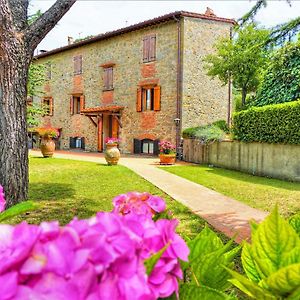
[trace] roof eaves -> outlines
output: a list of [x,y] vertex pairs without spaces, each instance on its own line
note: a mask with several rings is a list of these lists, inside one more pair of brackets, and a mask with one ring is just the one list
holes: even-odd
[[103,40],[119,35],[140,29],[157,24],[169,21],[173,19],[184,17],[189,17],[203,19],[228,23],[235,24],[235,20],[231,19],[222,18],[220,17],[208,16],[204,14],[193,13],[184,11],[176,11],[171,13],[164,15],[148,20],[138,23],[122,28],[102,34],[97,35],[97,36],[80,41],[70,45],[68,45],[51,50],[38,55],[34,56],[34,59],[37,59],[49,56],[58,53],[68,50],[77,48],[86,45],[99,41]]

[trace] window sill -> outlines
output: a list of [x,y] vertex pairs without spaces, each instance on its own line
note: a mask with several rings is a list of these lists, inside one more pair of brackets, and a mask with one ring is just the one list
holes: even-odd
[[156,60],[155,58],[154,60],[144,61],[141,63],[145,64],[149,64],[157,61]]
[[109,88],[111,89],[105,89],[101,90],[104,92],[109,91],[114,91],[114,88]]

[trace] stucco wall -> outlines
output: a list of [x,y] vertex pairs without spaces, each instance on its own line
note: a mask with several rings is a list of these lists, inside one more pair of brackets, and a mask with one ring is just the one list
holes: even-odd
[[[121,105],[125,106],[121,119],[123,127],[120,131],[121,145],[122,152],[133,152],[133,138],[168,139],[175,143],[175,125],[173,120],[176,116],[176,102],[177,35],[176,22],[172,21],[121,35],[94,43],[39,59],[37,63],[44,63],[50,61],[52,65],[52,79],[44,86],[45,96],[52,96],[54,100],[54,116],[45,118],[45,123],[57,127],[62,127],[62,148],[69,148],[69,136],[82,136],[86,138],[86,150],[97,151],[97,143],[96,128],[87,117],[80,115],[70,116],[70,97],[72,93],[83,93],[85,97],[85,108],[103,105]],[[136,112],[137,87],[142,82],[146,83],[155,80],[161,87],[161,111]],[[151,33],[157,34],[156,48],[157,58],[155,62],[146,64],[142,62],[142,40],[144,36]],[[113,95],[103,94],[103,69],[100,65],[107,62],[114,62],[114,88]],[[83,75],[73,76],[73,59],[74,55],[83,55]]]
[[223,119],[227,120],[228,110],[228,86],[222,86],[221,82],[217,79],[213,79],[206,75],[203,59],[205,56],[214,52],[214,46],[218,39],[222,37],[229,37],[231,24],[207,20],[191,18],[184,18],[184,23],[183,54],[183,68],[182,113],[182,125],[183,129],[207,124],[217,120]]
[[291,180],[300,182],[300,145],[295,145],[272,144],[262,143],[246,143],[235,141],[216,142],[207,146],[200,144],[199,141],[191,139],[184,139],[183,156],[185,161],[210,164],[221,167],[238,170],[255,175]]

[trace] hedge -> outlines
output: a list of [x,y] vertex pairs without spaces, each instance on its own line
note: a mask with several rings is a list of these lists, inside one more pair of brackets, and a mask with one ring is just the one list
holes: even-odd
[[210,124],[210,125],[199,126],[199,127],[188,128],[184,130],[182,135],[184,139],[185,138],[197,139],[199,140],[203,143],[207,143],[215,141],[219,141],[223,139],[225,136],[225,132],[218,127],[218,126]]
[[279,104],[268,105],[261,107],[255,107],[233,114],[233,132],[236,139],[241,141],[250,142],[284,143],[295,144],[300,144],[300,100],[292,102]]

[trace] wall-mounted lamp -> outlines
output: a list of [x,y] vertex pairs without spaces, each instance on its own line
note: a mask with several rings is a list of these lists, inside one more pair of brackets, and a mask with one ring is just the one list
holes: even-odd
[[178,126],[179,126],[181,120],[179,119],[181,118],[175,118],[174,121],[175,125]]

